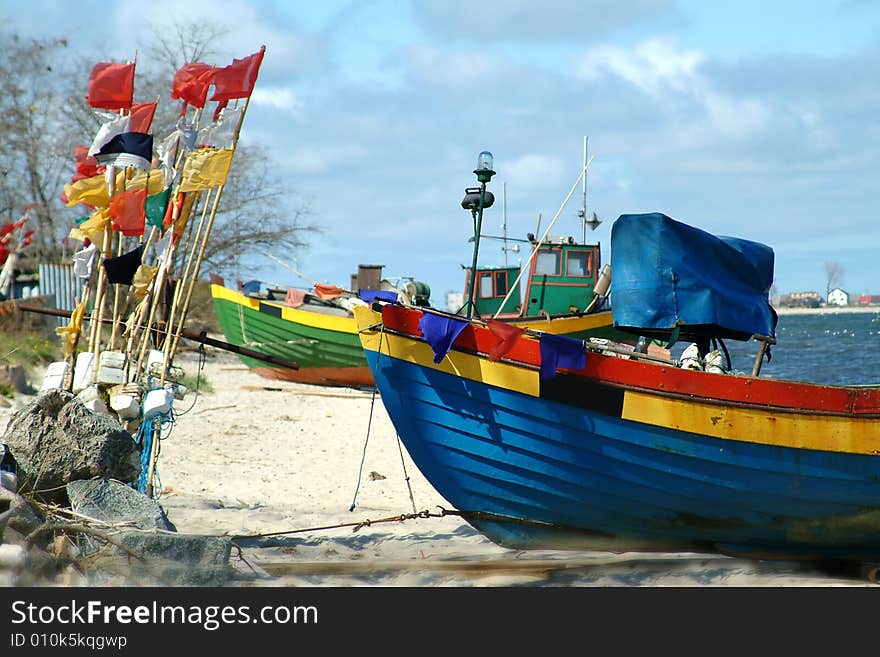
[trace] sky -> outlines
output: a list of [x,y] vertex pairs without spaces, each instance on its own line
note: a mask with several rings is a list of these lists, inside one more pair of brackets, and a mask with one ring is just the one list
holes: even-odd
[[[610,262],[610,227],[620,214],[659,212],[706,231],[765,243],[775,250],[775,286],[778,293],[814,290],[825,296],[827,261],[843,265],[842,287],[852,294],[880,294],[880,2],[869,0],[794,1],[610,0],[353,1],[229,0],[225,2],[152,0],[148,3],[34,0],[0,5],[0,18],[23,36],[69,38],[72,48],[108,61],[128,61],[149,36],[147,25],[200,17],[229,28],[211,64],[222,65],[267,47],[240,141],[264,150],[296,194],[290,207],[307,198],[321,232],[283,268],[268,258],[262,270],[241,273],[243,278],[303,286],[291,267],[311,280],[347,287],[359,264],[383,264],[386,278],[412,277],[431,286],[433,306],[444,307],[446,292],[461,291],[472,254],[473,217],[459,205],[466,188],[478,185],[473,173],[480,151],[493,152],[495,174],[488,186],[497,200],[483,215],[483,234],[523,239],[528,232],[541,234],[558,214],[550,234],[581,236],[582,187],[575,184],[583,164],[584,137],[588,137],[587,213],[595,212],[603,222],[586,239],[602,244],[602,262]],[[503,251],[501,240],[485,239],[480,248],[480,264],[499,265],[528,255]]]

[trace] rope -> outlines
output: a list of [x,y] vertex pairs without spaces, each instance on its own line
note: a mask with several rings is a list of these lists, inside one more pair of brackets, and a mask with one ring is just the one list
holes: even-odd
[[[369,439],[373,414],[377,392],[377,387],[374,386],[371,398],[371,402],[365,441],[358,473],[357,481],[354,495],[348,512],[353,512],[356,507],[356,501],[359,491],[361,485],[363,469],[365,461],[367,447]],[[382,343],[384,336],[384,324],[382,324],[380,332],[380,340],[377,355],[377,366],[378,364],[378,359],[381,355]]]
[[[135,444],[141,447],[140,465],[141,469],[137,478],[133,484],[139,492],[146,494],[148,485],[152,483],[153,499],[161,498],[162,487],[157,464],[161,449],[162,441],[169,437],[176,421],[174,413],[172,409],[168,414],[162,414],[143,420],[135,435]],[[149,467],[153,446],[154,438],[157,434],[159,442],[157,446],[156,459],[153,470],[153,482],[148,482]],[[168,427],[167,435],[162,436],[163,427]]]
[[263,538],[351,527],[354,533],[365,527],[381,524],[394,522],[398,523],[414,519],[441,518],[448,516],[460,517],[467,521],[478,520],[502,522],[549,528],[566,529],[572,531],[578,530],[557,524],[478,511],[465,511],[453,509],[447,509],[438,505],[439,511],[435,512],[424,510],[411,513],[406,513],[374,520],[366,519],[361,521],[281,531],[253,534],[231,535],[226,534],[218,535],[233,540]]
[[403,469],[405,481],[407,485],[410,499],[414,513],[416,513],[416,505],[414,499],[409,476],[407,472],[401,441],[398,433],[397,438],[397,444]]

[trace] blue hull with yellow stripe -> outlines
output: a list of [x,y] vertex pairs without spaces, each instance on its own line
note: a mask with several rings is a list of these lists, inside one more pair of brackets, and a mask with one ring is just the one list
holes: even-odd
[[382,329],[362,330],[361,337],[382,400],[404,444],[426,479],[478,529],[498,544],[520,549],[546,548],[715,551],[766,558],[806,558],[880,561],[880,390],[825,387],[697,372],[591,353],[583,371],[559,371],[553,379],[540,380],[534,340],[524,337],[518,347],[497,363],[486,358],[492,338],[485,328],[469,325],[440,363],[433,363],[433,352],[416,329],[418,311],[387,306],[381,315],[365,309],[356,314],[361,329],[381,323]]

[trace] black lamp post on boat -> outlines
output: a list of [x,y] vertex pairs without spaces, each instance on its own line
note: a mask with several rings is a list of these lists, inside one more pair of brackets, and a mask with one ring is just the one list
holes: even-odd
[[474,244],[473,257],[468,288],[468,297],[465,304],[468,320],[472,317],[474,306],[477,262],[480,240],[483,211],[494,203],[494,196],[491,192],[486,190],[486,184],[490,181],[492,176],[496,173],[493,169],[493,154],[488,151],[482,151],[478,157],[477,167],[474,171],[480,184],[480,188],[466,188],[466,194],[461,204],[464,209],[471,211],[474,222]]

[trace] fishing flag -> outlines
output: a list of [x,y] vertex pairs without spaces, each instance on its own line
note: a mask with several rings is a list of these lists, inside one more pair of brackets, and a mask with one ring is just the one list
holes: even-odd
[[157,102],[151,103],[137,104],[132,106],[129,114],[130,122],[130,131],[134,132],[149,133],[157,106]]
[[525,328],[518,327],[498,320],[490,319],[488,322],[488,329],[499,339],[498,343],[488,355],[489,361],[498,361],[509,351],[524,332]]
[[150,286],[158,271],[158,267],[149,266],[142,263],[135,272],[131,283],[134,290],[136,298],[143,299],[149,291]]
[[94,244],[103,244],[104,232],[111,221],[111,217],[106,209],[102,209],[97,211],[88,219],[71,230],[69,236],[69,238],[83,240],[87,239]]
[[138,236],[143,235],[145,226],[145,211],[146,189],[139,189],[123,192],[114,196],[110,201],[109,210],[112,228],[127,236]]
[[94,158],[89,153],[89,148],[85,146],[77,145],[74,151],[74,157],[76,164],[76,174],[71,178],[71,183],[81,179],[98,175],[102,173],[102,169]]
[[214,92],[210,100],[222,102],[233,99],[249,97],[253,90],[265,51],[265,46],[262,46],[259,51],[242,59],[234,59],[231,65],[217,69],[213,76]]
[[132,104],[134,84],[135,63],[126,64],[97,63],[91,71],[88,87],[87,101],[90,107],[112,110],[127,109],[131,108]]
[[126,167],[135,167],[149,172],[151,164],[153,145],[153,138],[151,134],[135,132],[124,132],[114,136],[95,153],[95,158],[99,164]]
[[82,322],[87,300],[84,298],[71,313],[69,324],[66,326],[55,328],[56,333],[62,340],[64,355],[71,356],[74,352],[76,347],[76,343],[81,331]]
[[218,185],[224,184],[231,163],[233,151],[224,149],[219,150],[213,149],[199,149],[188,154],[184,166],[178,191],[183,192],[206,190]]
[[95,156],[101,149],[105,145],[115,136],[130,131],[130,116],[126,116],[116,117],[104,122],[99,129],[88,151],[88,156]]
[[433,362],[437,364],[441,362],[451,348],[456,339],[468,324],[467,320],[425,313],[419,322],[419,328],[434,352]]
[[135,273],[141,264],[144,246],[140,245],[134,249],[122,255],[113,258],[105,259],[102,264],[107,275],[107,279],[110,284],[132,284]]
[[94,243],[90,243],[89,245],[78,251],[73,256],[73,271],[76,276],[80,278],[87,279],[91,277],[92,272],[95,259],[98,249]]
[[139,172],[128,180],[125,171],[121,171],[117,173],[115,184],[115,189],[122,189],[123,187],[128,190],[137,189],[147,189],[148,195],[157,194],[165,189],[163,175],[161,169],[153,169],[147,172]]
[[161,192],[147,196],[145,204],[145,208],[146,224],[161,229],[163,228],[163,222],[170,198],[171,192],[171,188],[169,187]]
[[93,208],[100,207],[106,207],[109,203],[109,196],[104,176],[99,174],[94,176],[80,179],[64,185],[64,192],[67,198],[65,204],[69,207],[82,203]]
[[175,74],[172,83],[171,99],[181,99],[186,104],[192,105],[199,109],[204,108],[209,88],[213,80],[216,71],[216,67],[200,62],[194,62],[183,65]]
[[546,333],[542,333],[539,338],[540,344],[541,362],[539,379],[549,379],[555,376],[557,368],[582,369],[586,363],[586,353],[584,341],[564,336]]
[[229,149],[233,147],[243,116],[244,106],[235,108],[223,108],[216,120],[200,130],[198,134],[197,143],[199,147],[211,147],[221,149]]

